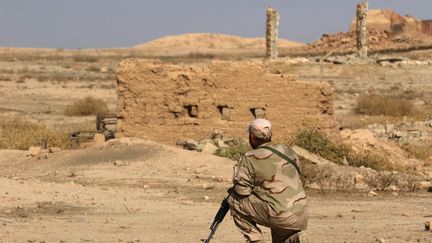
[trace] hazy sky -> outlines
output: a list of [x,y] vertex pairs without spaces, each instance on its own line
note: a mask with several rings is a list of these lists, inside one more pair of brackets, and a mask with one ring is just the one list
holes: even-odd
[[[230,34],[248,37],[262,36],[265,31],[265,8],[271,5],[277,8],[281,14],[280,31],[280,37],[287,39],[304,42],[311,42],[320,37],[322,33],[328,33],[346,31],[355,14],[355,5],[361,0],[0,0],[0,47],[13,47],[88,48],[125,47],[134,45],[163,36],[168,35],[197,32],[212,32]],[[391,8],[402,14],[408,14],[424,19],[432,19],[432,0],[376,0],[370,2],[370,8]]]

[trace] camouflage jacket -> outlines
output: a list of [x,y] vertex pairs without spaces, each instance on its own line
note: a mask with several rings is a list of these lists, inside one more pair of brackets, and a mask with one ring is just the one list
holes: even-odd
[[299,174],[294,166],[287,161],[267,149],[259,148],[263,146],[269,146],[281,152],[294,161],[300,166],[298,158],[294,151],[286,146],[282,145],[273,145],[270,143],[266,143],[254,150],[246,152],[239,160],[234,169],[234,174],[233,179],[235,192],[240,195],[248,195],[253,194],[262,200],[267,201],[276,213],[281,213],[287,210],[306,210],[307,204],[306,194],[305,194]]

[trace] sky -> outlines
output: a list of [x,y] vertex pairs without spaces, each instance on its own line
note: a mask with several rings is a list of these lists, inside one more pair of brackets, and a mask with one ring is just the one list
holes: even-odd
[[[281,16],[279,34],[281,38],[308,43],[312,42],[320,37],[324,33],[330,33],[346,31],[355,15],[355,6],[360,0],[204,0],[21,0],[0,0],[0,47],[64,48],[69,49],[126,47],[135,45],[167,35],[202,32],[220,33],[248,37],[263,37],[265,32],[265,11],[268,6],[273,6],[278,10]],[[432,0],[375,0],[369,2],[370,8],[387,8],[392,9],[404,15],[408,14],[423,19],[432,19]]]

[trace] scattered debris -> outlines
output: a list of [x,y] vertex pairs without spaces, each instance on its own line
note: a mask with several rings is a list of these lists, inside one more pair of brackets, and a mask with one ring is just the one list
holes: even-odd
[[432,120],[429,119],[424,122],[403,122],[395,124],[384,124],[386,125],[378,124],[372,124],[368,126],[368,130],[375,134],[377,137],[387,139],[398,143],[421,144],[427,144],[432,142],[432,127],[429,125],[432,124]]
[[176,144],[177,146],[181,146],[185,149],[188,150],[196,151],[208,154],[214,154],[218,149],[227,147],[229,146],[225,143],[233,139],[225,139],[221,131],[219,130],[215,130],[211,133],[210,138],[204,138],[197,142],[197,141],[191,139],[183,141],[177,141]]

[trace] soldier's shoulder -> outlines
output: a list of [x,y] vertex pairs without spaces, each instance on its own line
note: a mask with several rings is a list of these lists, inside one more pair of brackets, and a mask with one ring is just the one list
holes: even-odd
[[272,145],[272,147],[280,152],[281,152],[289,158],[294,160],[297,156],[296,152],[289,146],[282,144],[275,144],[277,145]]
[[258,149],[251,150],[246,152],[245,155],[247,158],[257,160],[261,160],[268,159],[272,154],[272,152],[266,149],[260,148],[256,148]]
[[284,149],[284,154],[288,156],[289,158],[294,159],[298,156],[297,155],[293,148],[290,146],[283,145]]

